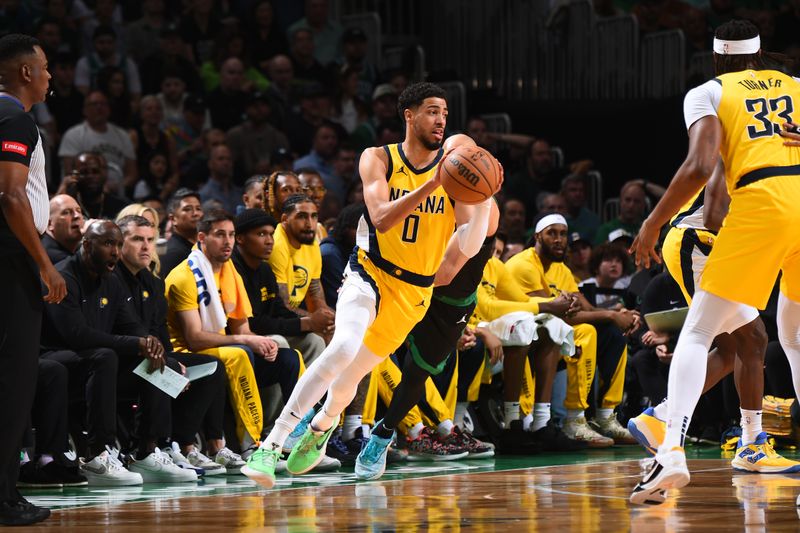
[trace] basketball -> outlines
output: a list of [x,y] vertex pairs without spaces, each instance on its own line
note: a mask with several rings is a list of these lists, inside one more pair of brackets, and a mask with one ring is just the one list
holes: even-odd
[[488,151],[476,146],[459,146],[446,155],[439,168],[441,183],[448,195],[454,200],[466,204],[477,204],[493,196],[497,191],[500,185],[501,172],[499,163]]

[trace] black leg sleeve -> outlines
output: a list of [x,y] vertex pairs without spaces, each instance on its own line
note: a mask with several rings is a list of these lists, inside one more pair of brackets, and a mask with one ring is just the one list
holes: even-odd
[[[424,399],[425,383],[430,374],[419,366],[410,355],[406,354],[403,361],[401,380],[394,391],[392,398],[384,417],[383,426],[390,429],[395,428],[411,409]],[[428,408],[425,415],[432,415],[432,410]]]

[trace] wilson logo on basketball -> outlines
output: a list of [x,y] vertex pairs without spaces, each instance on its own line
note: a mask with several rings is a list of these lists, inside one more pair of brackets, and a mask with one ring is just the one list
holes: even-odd
[[458,175],[466,179],[469,183],[476,186],[480,178],[477,174],[466,167],[458,158],[455,157],[450,159],[450,163],[456,167]]
[[9,152],[16,153],[23,156],[27,156],[28,147],[24,144],[18,142],[8,141],[2,141],[2,152]]

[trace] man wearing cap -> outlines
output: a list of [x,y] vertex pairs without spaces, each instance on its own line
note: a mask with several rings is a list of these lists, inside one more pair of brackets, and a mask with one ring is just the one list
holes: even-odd
[[609,221],[597,228],[594,240],[595,245],[610,241],[610,234],[615,230],[622,229],[632,236],[638,232],[645,214],[646,206],[646,186],[642,184],[641,180],[634,180],[625,183],[620,190],[619,215],[614,219]]
[[[627,310],[603,310],[595,308],[580,293],[573,274],[564,263],[567,244],[567,221],[560,213],[542,216],[535,225],[534,236],[527,249],[508,260],[506,266],[528,296],[556,296],[563,293],[574,294],[579,300],[580,310],[565,321],[574,327],[575,346],[582,348],[580,358],[568,358],[568,389],[565,404],[568,412],[563,431],[571,438],[584,441],[591,447],[603,447],[618,443],[636,443],[628,432],[619,424],[613,410],[622,401],[627,353],[626,341],[623,334],[633,331],[639,324],[638,314]],[[588,407],[589,392],[594,378],[595,365],[600,373],[602,385],[601,402],[590,427],[583,413]]]
[[270,124],[269,119],[271,112],[271,100],[265,93],[257,92],[251,95],[245,108],[247,120],[227,132],[226,141],[232,153],[234,162],[239,165],[247,176],[257,173],[256,169],[259,163],[269,165],[271,154],[278,148],[289,148],[289,142],[285,135]]
[[591,277],[590,266],[589,266],[592,250],[592,241],[589,236],[578,232],[571,232],[569,236],[569,248],[570,252],[567,261],[568,265],[577,284],[586,279]]
[[350,141],[359,152],[369,147],[375,146],[378,135],[378,128],[382,123],[393,120],[397,118],[397,94],[394,88],[389,84],[381,84],[376,87],[372,94],[372,117],[367,121],[361,123],[351,135]]
[[267,262],[272,252],[274,241],[273,235],[277,225],[275,219],[260,208],[247,209],[238,215],[234,221],[236,234],[236,245],[232,255],[233,263],[242,279],[253,309],[253,317],[249,318],[250,329],[258,335],[268,335],[276,341],[280,347],[291,347],[300,351],[305,361],[310,362],[319,355],[326,345],[320,335],[324,335],[330,323],[330,317],[321,309],[302,317],[286,307],[278,292],[278,285],[274,273]]

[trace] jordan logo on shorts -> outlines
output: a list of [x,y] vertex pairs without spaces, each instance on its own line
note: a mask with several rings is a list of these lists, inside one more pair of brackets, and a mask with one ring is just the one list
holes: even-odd
[[459,324],[463,323],[466,324],[467,322],[467,316],[466,314],[455,324]]
[[425,307],[425,301],[423,298],[420,303],[415,306],[416,307]]

